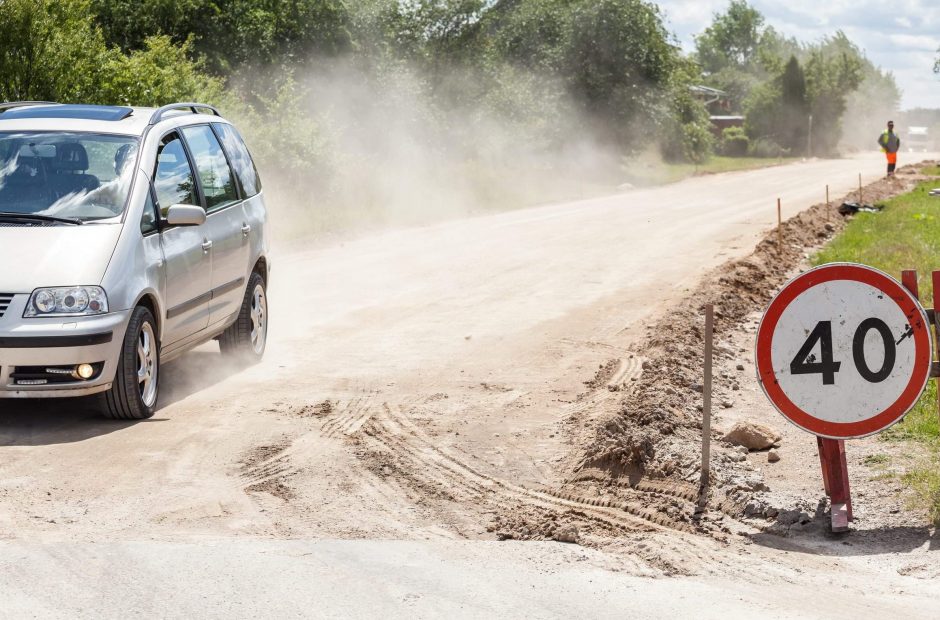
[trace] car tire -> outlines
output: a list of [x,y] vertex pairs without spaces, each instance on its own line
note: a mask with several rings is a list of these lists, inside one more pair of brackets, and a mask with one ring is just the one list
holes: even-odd
[[255,363],[261,360],[265,352],[269,320],[265,281],[258,273],[252,273],[236,321],[223,332],[219,339],[220,349],[223,355],[248,363]]
[[155,319],[150,310],[144,307],[136,307],[132,313],[124,337],[114,379],[111,388],[102,394],[102,413],[108,418],[129,420],[149,418],[154,414],[159,393],[160,352]]

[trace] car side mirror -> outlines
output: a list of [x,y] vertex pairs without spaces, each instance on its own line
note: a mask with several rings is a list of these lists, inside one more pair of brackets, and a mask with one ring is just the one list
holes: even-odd
[[183,204],[176,204],[169,207],[165,218],[166,224],[170,226],[198,226],[206,223],[206,212],[202,207]]

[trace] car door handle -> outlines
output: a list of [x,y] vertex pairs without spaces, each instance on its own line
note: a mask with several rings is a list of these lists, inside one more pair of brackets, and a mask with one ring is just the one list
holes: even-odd
[[251,227],[249,224],[245,223],[241,229],[241,231],[244,237],[248,237],[251,231]]
[[208,254],[211,249],[213,245],[213,242],[207,239],[205,239],[201,246],[203,250],[204,254]]

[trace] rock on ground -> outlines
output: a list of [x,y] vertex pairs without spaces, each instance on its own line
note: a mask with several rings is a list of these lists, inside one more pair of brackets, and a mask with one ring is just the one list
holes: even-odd
[[555,541],[567,543],[579,543],[579,532],[576,526],[572,525],[563,525],[556,529],[553,535]]
[[769,427],[764,425],[748,422],[738,422],[723,438],[723,440],[737,446],[743,446],[750,450],[760,450],[771,448],[774,444],[782,439],[781,433]]

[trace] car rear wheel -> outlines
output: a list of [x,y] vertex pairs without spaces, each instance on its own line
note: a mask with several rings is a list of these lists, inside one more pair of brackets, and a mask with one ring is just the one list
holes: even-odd
[[150,311],[144,307],[136,307],[132,314],[124,338],[114,380],[111,389],[102,394],[102,411],[108,417],[116,419],[143,419],[151,417],[154,413],[159,391],[159,343],[156,337],[155,319]]
[[219,337],[220,349],[223,355],[249,362],[258,362],[263,356],[266,346],[269,319],[265,283],[263,278],[257,273],[252,273],[247,286],[245,296],[236,321]]

